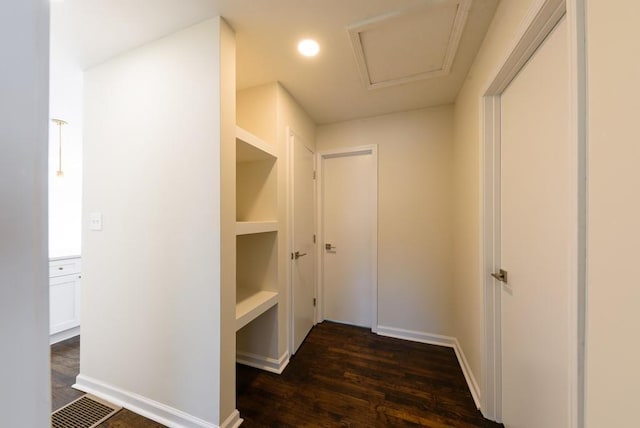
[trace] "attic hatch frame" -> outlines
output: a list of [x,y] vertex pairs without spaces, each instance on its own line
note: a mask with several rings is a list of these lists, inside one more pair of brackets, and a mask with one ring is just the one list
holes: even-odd
[[396,11],[359,22],[348,26],[347,29],[360,76],[364,85],[368,90],[372,90],[394,86],[427,79],[445,76],[450,74],[451,70],[467,20],[472,0],[450,0],[443,5],[457,4],[457,10],[452,25],[441,69],[419,73],[377,82],[373,82],[366,59],[361,34],[369,30],[375,29],[384,24],[397,19],[408,16],[417,12],[426,10],[442,5],[440,4],[433,4]]

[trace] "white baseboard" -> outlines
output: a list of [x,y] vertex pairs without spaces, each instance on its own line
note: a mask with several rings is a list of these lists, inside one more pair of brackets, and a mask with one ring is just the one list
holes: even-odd
[[236,352],[236,361],[241,364],[278,374],[281,374],[289,363],[290,353],[286,352],[278,359],[270,358],[255,354],[239,351]]
[[230,416],[220,425],[220,428],[237,428],[241,425],[243,421],[240,417],[238,410],[234,410]]
[[76,377],[76,384],[73,385],[74,388],[93,395],[114,404],[128,409],[138,414],[171,428],[235,428],[239,426],[242,421],[239,416],[237,409],[228,417],[220,427],[216,425],[179,410],[137,394],[115,387],[81,374]]
[[428,333],[383,326],[377,326],[377,333],[378,335],[441,346],[453,348],[458,361],[475,404],[478,409],[481,409],[480,390],[457,338],[449,336]]
[[455,346],[453,347],[469,388],[471,393],[477,409],[481,409],[481,395],[479,387],[472,372],[464,353],[457,338],[454,338],[455,342]]
[[69,339],[76,336],[80,335],[80,325],[72,328],[50,335],[50,345]]

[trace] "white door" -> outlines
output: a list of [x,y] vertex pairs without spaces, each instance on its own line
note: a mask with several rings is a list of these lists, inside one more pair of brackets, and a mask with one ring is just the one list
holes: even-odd
[[315,194],[314,171],[314,153],[294,134],[291,138],[292,152],[292,230],[292,255],[291,259],[292,285],[292,354],[296,352],[313,326],[315,318],[315,265],[316,257],[314,240],[315,228]]
[[555,428],[568,427],[570,403],[569,364],[569,311],[571,227],[575,228],[575,221],[571,219],[571,209],[570,166],[569,96],[568,37],[566,20],[564,17],[501,96],[501,260],[499,264],[507,273],[507,284],[502,283],[501,307],[502,355],[502,418],[506,427]]
[[322,156],[322,226],[323,240],[321,249],[323,256],[323,318],[332,321],[373,328],[375,316],[377,257],[376,253],[377,213],[377,161],[375,149],[369,149],[360,151]]

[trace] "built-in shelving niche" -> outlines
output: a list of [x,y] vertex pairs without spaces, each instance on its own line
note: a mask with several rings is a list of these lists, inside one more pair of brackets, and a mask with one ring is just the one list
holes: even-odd
[[237,127],[236,140],[236,241],[237,246],[236,263],[236,315],[237,347],[238,355],[261,359],[270,359],[277,355],[278,337],[278,236],[279,224],[277,216],[277,155],[271,146],[243,129]]

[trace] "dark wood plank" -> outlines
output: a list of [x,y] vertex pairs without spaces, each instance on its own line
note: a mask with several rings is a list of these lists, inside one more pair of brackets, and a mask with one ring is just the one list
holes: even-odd
[[52,397],[52,410],[56,410],[85,394],[72,388],[79,370],[79,355],[80,337],[77,336],[62,342],[60,342],[51,346],[51,375]]
[[453,350],[449,348],[411,342],[378,336],[366,329],[334,323],[324,322],[313,329],[282,375],[273,374],[241,365],[237,365],[237,406],[244,420],[243,427],[335,427],[339,426],[358,427],[404,427],[417,426],[438,428],[447,427],[498,427],[503,426],[486,420],[476,408]]
[[134,413],[127,409],[122,409],[109,419],[97,426],[97,428],[165,428],[165,426]]

